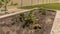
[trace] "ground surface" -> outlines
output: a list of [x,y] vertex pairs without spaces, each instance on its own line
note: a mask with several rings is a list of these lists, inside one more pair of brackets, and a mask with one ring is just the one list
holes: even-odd
[[[38,30],[32,29],[30,29],[26,27],[25,29],[23,28],[22,27],[24,23],[25,22],[20,22],[19,17],[18,15],[11,16],[3,19],[0,19],[0,34],[38,34],[36,33],[41,34],[50,34],[51,29],[55,16],[56,12],[54,11],[50,11],[50,10],[46,12],[46,15],[39,15],[41,14],[37,11],[39,10],[35,10],[34,14],[33,12],[34,16],[36,16],[39,20],[34,22],[41,24],[42,24],[42,29],[36,29]],[[23,13],[27,16],[28,14],[28,12]],[[11,23],[16,23],[13,25],[11,25]]]
[[55,19],[52,27],[51,34],[60,34],[60,11],[57,11]]

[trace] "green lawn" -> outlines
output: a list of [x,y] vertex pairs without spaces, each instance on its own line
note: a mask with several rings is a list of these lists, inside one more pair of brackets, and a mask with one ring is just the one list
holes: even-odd
[[48,4],[41,4],[30,6],[24,6],[20,8],[25,9],[29,9],[37,7],[41,7],[49,9],[58,10],[60,10],[60,3],[50,3]]

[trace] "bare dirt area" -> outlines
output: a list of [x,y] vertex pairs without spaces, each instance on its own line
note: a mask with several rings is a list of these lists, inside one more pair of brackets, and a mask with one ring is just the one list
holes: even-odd
[[[0,34],[50,34],[50,31],[51,31],[52,25],[56,14],[56,11],[53,11],[53,10],[48,10],[44,12],[43,14],[41,14],[41,11],[40,11],[41,9],[35,10],[33,11],[33,14],[31,16],[33,15],[35,19],[35,17],[38,19],[31,21],[31,22],[29,20],[28,21],[26,19],[28,19],[29,18],[29,13],[30,11],[27,12],[24,12],[24,14],[25,16],[24,17],[25,17],[25,20],[21,21],[20,19],[21,19],[21,16],[19,15],[10,16],[11,16],[3,19],[0,19]],[[39,24],[40,25],[40,27],[37,27],[35,24]],[[31,26],[31,25],[33,25]],[[31,14],[31,13],[30,14]],[[29,22],[30,22],[30,23]],[[33,22],[33,23],[32,23]],[[33,26],[33,27],[32,27]]]

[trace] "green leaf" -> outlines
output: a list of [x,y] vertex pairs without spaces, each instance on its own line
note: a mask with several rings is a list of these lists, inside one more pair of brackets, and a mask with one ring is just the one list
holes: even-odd
[[25,16],[24,13],[21,13],[19,18],[21,22],[25,20]]
[[35,24],[31,26],[34,28],[35,27],[41,27],[41,25],[39,24]]
[[0,0],[3,2],[7,3],[11,0]]
[[40,13],[41,11],[42,15],[46,15],[46,11],[48,10],[41,8]]

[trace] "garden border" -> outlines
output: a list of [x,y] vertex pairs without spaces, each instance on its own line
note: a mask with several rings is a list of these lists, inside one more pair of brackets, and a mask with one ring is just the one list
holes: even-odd
[[[16,12],[4,15],[0,16],[0,19],[8,17],[15,15],[26,12],[31,10],[38,9],[40,8],[34,8],[32,9],[28,9],[21,11]],[[60,11],[58,10],[53,10],[56,11]],[[53,9],[49,9],[47,10],[51,10]],[[44,9],[46,9],[45,7]]]
[[8,17],[15,15],[26,12],[32,10],[37,9],[39,8],[32,8],[34,9],[29,9],[21,11],[20,11],[13,13],[8,14],[0,16],[0,19]]

